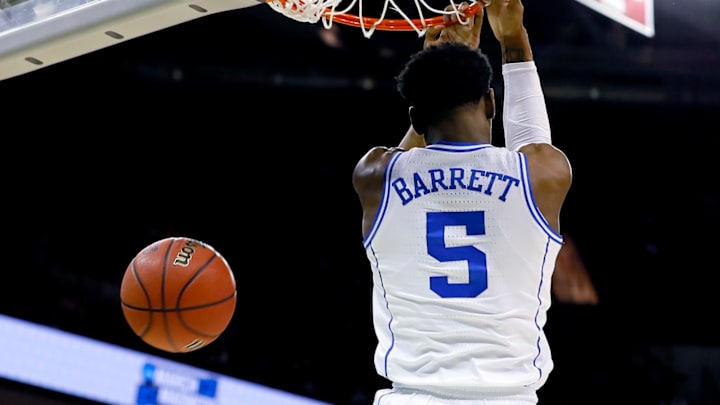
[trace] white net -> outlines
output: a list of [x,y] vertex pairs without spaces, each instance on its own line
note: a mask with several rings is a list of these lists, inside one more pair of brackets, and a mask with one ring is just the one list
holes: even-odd
[[[361,28],[364,36],[369,39],[377,29],[385,30],[404,31],[414,30],[419,36],[423,36],[431,25],[441,24],[443,15],[455,15],[460,23],[467,23],[466,18],[460,14],[456,3],[449,1],[446,8],[440,9],[432,6],[424,0],[411,0],[415,8],[413,18],[399,6],[395,0],[384,0],[384,5],[378,16],[364,16],[363,0],[351,0],[343,9],[337,9],[344,0],[269,0],[268,3],[272,9],[292,19],[303,22],[316,23],[322,21],[325,28],[330,28],[336,21]],[[394,13],[402,18],[396,19],[387,19],[388,12]],[[476,1],[471,1],[470,9],[479,7]],[[424,12],[435,15],[426,16]]]
[[342,0],[272,0],[267,3],[272,9],[290,18],[301,22],[316,23],[322,19],[327,10],[334,10]]

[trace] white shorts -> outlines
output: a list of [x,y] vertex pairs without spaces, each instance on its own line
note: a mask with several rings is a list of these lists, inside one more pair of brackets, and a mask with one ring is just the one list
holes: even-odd
[[414,391],[406,389],[401,390],[395,389],[382,389],[377,391],[374,397],[373,405],[537,405],[538,401],[537,395],[534,391],[530,391],[523,393],[502,395],[494,393],[480,399],[463,399],[435,396],[426,392]]

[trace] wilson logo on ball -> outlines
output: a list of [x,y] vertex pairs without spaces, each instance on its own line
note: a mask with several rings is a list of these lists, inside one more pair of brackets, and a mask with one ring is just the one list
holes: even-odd
[[196,241],[188,240],[184,246],[182,247],[173,261],[173,265],[178,266],[187,267],[190,263],[195,252],[197,247],[202,245]]
[[195,340],[189,344],[185,345],[184,348],[185,350],[190,351],[196,350],[206,345],[206,342],[201,339],[197,339]]

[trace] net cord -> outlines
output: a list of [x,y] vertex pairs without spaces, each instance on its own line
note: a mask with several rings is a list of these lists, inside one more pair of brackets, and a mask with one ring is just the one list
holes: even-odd
[[[381,13],[379,17],[371,17],[363,16],[363,0],[352,0],[345,8],[338,10],[338,7],[343,0],[268,0],[267,4],[274,10],[296,21],[311,23],[321,22],[326,29],[331,28],[335,22],[347,25],[359,27],[366,38],[370,38],[376,30],[408,31],[413,30],[420,36],[424,35],[430,26],[442,24],[442,15],[455,15],[459,24],[466,24],[470,21],[462,15],[453,1],[449,2],[449,9],[437,9],[428,4],[425,0],[413,0],[419,17],[415,19],[409,17],[397,4],[394,0],[386,0]],[[403,18],[386,20],[386,15],[389,9],[398,14]],[[423,14],[424,9],[440,16],[428,19]],[[350,14],[350,10],[357,5],[358,15]],[[477,2],[473,1],[469,10],[478,7]]]

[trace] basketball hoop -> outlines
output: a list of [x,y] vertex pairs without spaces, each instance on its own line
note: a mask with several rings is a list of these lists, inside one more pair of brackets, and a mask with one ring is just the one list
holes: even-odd
[[[303,22],[314,23],[322,21],[324,28],[331,28],[334,22],[346,25],[361,28],[364,36],[369,39],[376,30],[387,31],[415,31],[419,36],[423,36],[429,27],[444,25],[443,15],[455,15],[460,23],[464,24],[469,21],[467,17],[471,16],[478,12],[481,6],[475,0],[471,1],[466,11],[462,13],[458,10],[457,5],[450,0],[448,9],[439,9],[431,6],[424,0],[413,0],[417,12],[417,16],[410,17],[394,0],[384,0],[384,5],[379,17],[371,17],[363,16],[363,0],[354,0],[342,10],[337,10],[342,0],[265,0],[272,9],[292,19]],[[384,18],[389,10],[398,14],[403,18],[391,19]],[[431,17],[425,17],[422,11],[428,11],[435,15]],[[357,8],[357,14],[353,14],[351,10]]]

